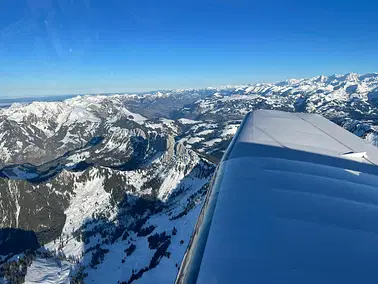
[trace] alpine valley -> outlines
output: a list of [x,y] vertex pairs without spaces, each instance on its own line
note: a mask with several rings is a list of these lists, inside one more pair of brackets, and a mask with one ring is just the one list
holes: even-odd
[[15,283],[173,283],[192,233],[213,173],[245,114],[253,109],[274,109],[295,112],[318,113],[373,144],[378,146],[378,74],[359,75],[350,73],[345,75],[320,76],[309,79],[292,79],[277,83],[230,86],[201,89],[169,90],[138,94],[85,95],[54,102],[35,101],[31,103],[17,103],[0,108],[0,227],[0,282]]

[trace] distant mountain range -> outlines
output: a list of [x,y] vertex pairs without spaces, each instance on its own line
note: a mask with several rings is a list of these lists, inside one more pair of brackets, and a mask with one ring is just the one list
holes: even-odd
[[227,86],[216,88],[158,91],[145,94],[86,96],[77,96],[67,99],[53,98],[59,101],[20,101],[0,110],[0,217],[2,230],[0,230],[0,276],[12,283],[39,281],[83,283],[173,283],[202,204],[212,173],[236,131],[241,120],[248,111],[259,108],[301,112],[319,113],[374,145],[378,144],[378,74],[357,75],[352,73],[344,75],[320,76],[309,79],[291,79],[280,83]]

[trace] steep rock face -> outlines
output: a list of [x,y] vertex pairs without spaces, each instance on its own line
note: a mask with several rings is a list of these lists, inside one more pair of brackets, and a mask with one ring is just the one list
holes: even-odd
[[1,211],[0,215],[2,229],[7,227],[23,229],[29,231],[33,231],[38,235],[40,243],[45,243],[53,238],[59,236],[66,218],[64,214],[64,209],[69,203],[69,195],[73,190],[73,183],[68,174],[64,173],[52,180],[47,183],[39,184],[33,184],[24,180],[18,180],[0,179],[0,185],[2,197],[0,201],[0,205]]

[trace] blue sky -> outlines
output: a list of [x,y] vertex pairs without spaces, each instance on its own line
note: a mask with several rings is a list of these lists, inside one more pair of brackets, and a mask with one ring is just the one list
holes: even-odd
[[308,77],[324,74],[345,73],[349,72],[366,73],[378,71],[378,3],[372,0],[348,1],[315,1],[191,0],[179,1],[153,0],[149,1],[103,0],[2,0],[0,4],[0,98],[46,95],[145,91],[166,88],[180,88],[277,81],[293,77]]

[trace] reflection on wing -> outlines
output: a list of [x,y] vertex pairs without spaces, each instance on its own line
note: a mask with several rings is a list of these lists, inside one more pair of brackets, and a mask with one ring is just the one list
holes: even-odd
[[319,115],[259,110],[250,113],[246,116],[217,170],[176,281],[181,283],[377,283],[378,243],[378,149]]

